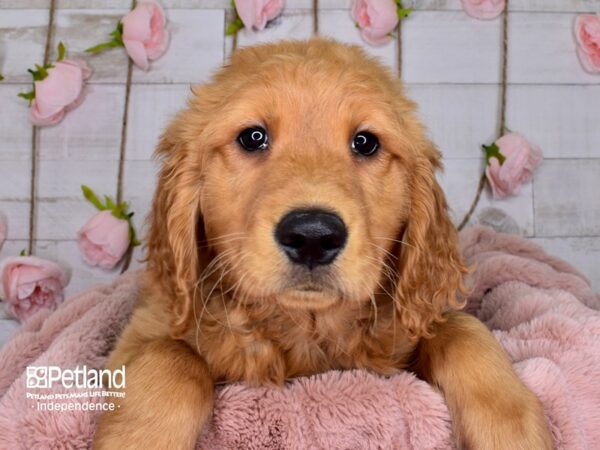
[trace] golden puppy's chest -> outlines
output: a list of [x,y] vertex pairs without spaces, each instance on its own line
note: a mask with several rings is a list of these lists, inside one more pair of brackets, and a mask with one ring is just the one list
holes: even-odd
[[391,375],[402,370],[415,346],[404,337],[394,332],[392,323],[381,323],[377,326],[357,318],[357,311],[349,315],[347,311],[312,313],[305,311],[282,311],[272,310],[267,314],[252,314],[252,309],[232,309],[223,317],[218,311],[207,312],[198,323],[198,328],[188,335],[186,340],[206,361],[215,381],[231,382],[242,381],[256,385],[272,384],[280,385],[288,378],[311,375],[337,369],[364,368],[383,375]]

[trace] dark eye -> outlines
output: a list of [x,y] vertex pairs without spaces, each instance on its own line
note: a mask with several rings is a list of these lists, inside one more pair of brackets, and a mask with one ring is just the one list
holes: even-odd
[[364,156],[372,156],[378,151],[379,147],[379,142],[377,137],[373,134],[369,132],[363,131],[364,132],[359,132],[353,137],[352,144],[352,150],[357,153]]
[[238,135],[237,140],[240,145],[247,151],[252,152],[266,149],[268,145],[268,136],[266,130],[261,127],[252,127],[244,130]]

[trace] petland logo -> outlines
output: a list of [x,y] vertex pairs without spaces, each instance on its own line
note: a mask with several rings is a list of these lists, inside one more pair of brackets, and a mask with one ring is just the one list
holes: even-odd
[[59,383],[64,388],[101,389],[101,388],[112,389],[125,389],[125,366],[112,371],[108,369],[99,370],[87,367],[88,366],[78,366],[74,369],[63,369],[57,366],[28,366],[26,371],[27,375],[27,389],[33,389],[52,388],[55,383]]

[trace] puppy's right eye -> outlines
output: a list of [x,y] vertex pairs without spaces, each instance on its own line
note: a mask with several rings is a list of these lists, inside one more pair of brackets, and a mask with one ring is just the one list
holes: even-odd
[[268,136],[266,130],[261,127],[252,127],[244,130],[238,135],[237,140],[240,145],[247,151],[252,152],[266,149],[268,145]]

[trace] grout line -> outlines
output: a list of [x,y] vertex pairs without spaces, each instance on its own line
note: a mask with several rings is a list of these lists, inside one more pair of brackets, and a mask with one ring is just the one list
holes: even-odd
[[[529,9],[509,9],[509,13],[530,14],[582,14],[596,12],[592,9],[576,8],[570,9],[557,9],[551,10]],[[214,3],[204,7],[200,1],[197,5],[192,5],[185,7],[168,7],[167,9],[175,11],[184,10],[222,10],[230,7],[230,0],[224,0],[221,5]],[[465,13],[462,8],[440,7],[420,7],[418,4],[413,6],[415,12]],[[123,7],[112,7],[109,5],[94,7],[87,7],[83,4],[78,6],[72,6],[60,7],[65,11],[72,11],[76,10],[87,11],[101,10],[110,11],[122,11]],[[28,10],[32,11],[45,9],[46,8],[32,7],[25,5],[5,7],[1,9],[11,11]],[[290,2],[289,8],[293,10],[304,10],[309,9],[307,0],[305,4],[294,2]],[[348,7],[334,5],[336,6],[326,6],[322,7],[320,11],[348,11]]]
[[[527,237],[531,238],[540,239],[600,239],[600,234],[593,234],[571,235],[539,235],[527,234]],[[49,242],[53,243],[74,242],[78,241],[75,239],[67,239],[45,238],[43,239],[35,239],[34,243],[35,242]],[[27,243],[28,239],[27,238],[17,239],[19,238],[13,239],[6,239],[5,243],[13,243],[18,242]]]
[[[600,155],[596,156],[584,157],[550,157],[544,156],[544,161],[558,161],[562,162],[575,161],[587,161],[585,162],[594,161],[600,161]],[[464,157],[460,157],[444,156],[443,160],[450,161],[481,161],[481,157],[471,156]]]
[[[495,82],[472,82],[468,81],[462,82],[424,82],[404,81],[405,86],[416,87],[468,87],[492,87],[500,85],[501,81]],[[579,83],[570,82],[566,83],[560,82],[507,82],[507,87],[580,87],[585,88],[587,87],[600,88],[599,82]],[[132,81],[132,86],[182,86],[206,82],[208,80],[203,80],[184,81],[166,82],[148,82]],[[126,80],[121,81],[106,81],[108,82],[99,81],[86,83],[87,86],[121,86],[126,84]],[[4,80],[1,86],[27,86],[32,83],[25,81],[18,81]],[[215,69],[220,66],[214,66]]]
[[[562,157],[556,156],[544,156],[544,161],[557,162],[583,161],[586,162],[600,162],[600,155],[595,155],[593,156],[581,156],[577,157],[569,156]],[[55,159],[45,158],[38,159],[38,161],[49,162],[62,162],[85,163],[114,162],[120,161],[116,158],[104,159],[99,158],[91,159],[53,158]],[[441,149],[443,157],[443,161],[481,161],[481,156],[456,156],[446,155],[445,151]],[[158,163],[151,155],[147,158],[125,158],[125,163]],[[29,160],[0,159],[0,163],[27,163]],[[0,199],[5,200],[7,199],[0,196]],[[44,198],[38,196],[38,200]]]
[[[507,87],[600,87],[600,85],[596,82],[583,83],[563,82],[507,82]],[[422,87],[439,86],[471,86],[478,87],[497,86],[501,84],[501,82],[434,82],[430,83],[420,82],[407,82],[406,84],[410,86]]]

